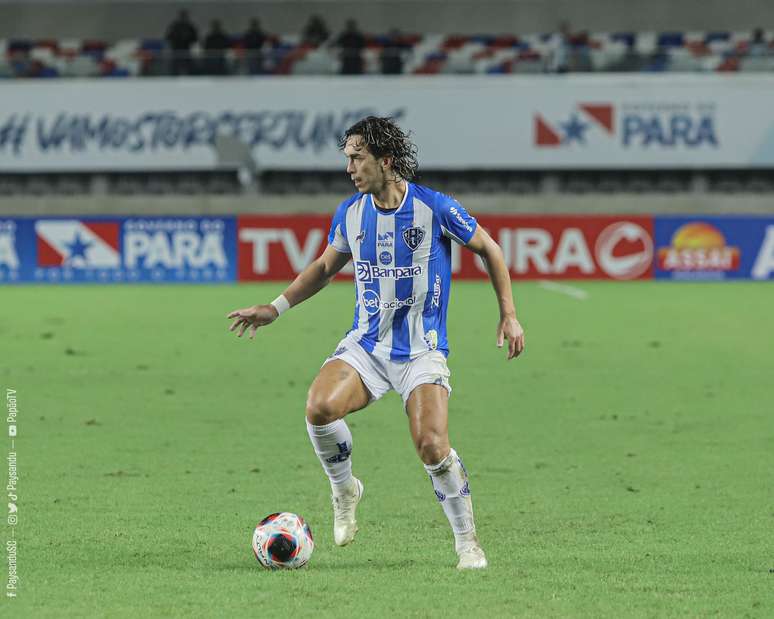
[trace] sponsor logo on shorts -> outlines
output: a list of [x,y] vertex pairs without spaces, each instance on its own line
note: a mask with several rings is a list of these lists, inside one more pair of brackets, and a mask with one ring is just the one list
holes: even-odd
[[396,310],[405,307],[413,306],[416,302],[416,297],[414,296],[404,299],[394,299],[390,301],[382,301],[377,293],[371,290],[365,290],[361,296],[360,301],[363,307],[369,315],[375,315],[381,310]]
[[369,283],[376,279],[399,279],[410,278],[422,275],[423,271],[422,265],[418,265],[402,267],[381,267],[364,260],[359,260],[355,262],[356,275],[357,281],[364,283]]

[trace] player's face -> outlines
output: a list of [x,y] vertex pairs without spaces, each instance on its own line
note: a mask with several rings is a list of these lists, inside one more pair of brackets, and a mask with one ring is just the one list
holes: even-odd
[[360,136],[351,136],[347,141],[343,152],[347,158],[347,165],[346,170],[359,193],[379,193],[385,185],[385,174],[387,163],[386,158],[377,159],[368,149]]

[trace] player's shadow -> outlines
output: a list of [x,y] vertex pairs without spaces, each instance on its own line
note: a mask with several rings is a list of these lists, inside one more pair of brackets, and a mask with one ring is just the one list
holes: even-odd
[[[310,565],[302,569],[306,570],[321,571],[358,570],[366,570],[377,571],[384,570],[409,569],[415,566],[416,562],[412,561],[386,561],[362,559],[350,560],[352,559],[342,559],[333,561],[315,562],[313,558]],[[220,570],[237,571],[248,571],[261,570],[260,566],[254,561],[246,561],[248,562],[231,563],[220,565]],[[279,573],[284,570],[266,570],[267,573]]]

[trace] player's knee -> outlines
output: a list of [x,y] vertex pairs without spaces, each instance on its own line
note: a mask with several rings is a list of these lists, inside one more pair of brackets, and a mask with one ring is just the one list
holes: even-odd
[[325,425],[343,417],[346,411],[343,411],[340,405],[329,395],[310,392],[307,399],[306,408],[306,416],[308,421],[313,425]]
[[439,434],[431,432],[427,432],[420,435],[416,441],[416,449],[419,456],[424,464],[431,465],[441,462],[449,453],[449,449],[448,440]]

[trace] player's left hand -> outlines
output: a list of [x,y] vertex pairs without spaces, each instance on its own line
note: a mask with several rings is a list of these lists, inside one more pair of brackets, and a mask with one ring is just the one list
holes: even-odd
[[251,307],[230,312],[227,316],[228,319],[234,319],[234,321],[228,329],[233,332],[239,328],[238,337],[242,337],[246,330],[249,328],[249,335],[250,339],[254,339],[256,332],[258,328],[272,323],[278,316],[277,309],[271,305],[256,305]]
[[508,354],[507,359],[509,360],[519,355],[523,352],[525,346],[524,339],[524,331],[517,319],[513,316],[505,316],[499,321],[497,332],[497,344],[498,348],[502,348],[507,337],[508,343]]

